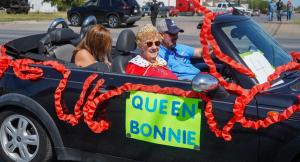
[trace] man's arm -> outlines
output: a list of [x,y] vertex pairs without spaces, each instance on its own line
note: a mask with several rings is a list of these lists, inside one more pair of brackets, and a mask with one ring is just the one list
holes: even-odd
[[194,53],[194,57],[197,58],[201,58],[202,56],[202,48],[195,48]]
[[[202,48],[195,48],[194,53],[194,57],[197,58],[201,58],[202,56]],[[210,47],[209,52],[210,55],[211,53],[212,55],[213,51]]]

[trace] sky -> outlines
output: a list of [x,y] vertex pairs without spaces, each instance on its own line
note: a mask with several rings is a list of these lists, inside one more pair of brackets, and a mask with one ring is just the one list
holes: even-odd
[[[300,0],[292,0],[292,4],[297,7],[298,6],[300,6]],[[286,2],[289,0],[282,0],[286,5]]]

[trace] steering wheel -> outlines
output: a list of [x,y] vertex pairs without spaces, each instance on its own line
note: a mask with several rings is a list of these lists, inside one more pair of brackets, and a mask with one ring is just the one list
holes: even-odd
[[53,20],[51,24],[49,25],[48,29],[48,33],[49,33],[57,28],[57,26],[62,25],[62,28],[69,28],[68,24],[66,22],[63,18],[58,18],[54,20]]

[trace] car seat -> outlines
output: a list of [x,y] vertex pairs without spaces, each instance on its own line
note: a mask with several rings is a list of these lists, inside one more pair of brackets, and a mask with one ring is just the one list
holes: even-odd
[[137,46],[135,40],[135,35],[133,31],[129,29],[126,29],[122,31],[119,36],[116,43],[116,47],[117,53],[114,53],[115,56],[113,57],[112,66],[112,72],[123,73],[125,73],[125,68],[128,62],[138,54],[131,52],[135,50]]
[[67,28],[57,28],[47,34],[40,40],[38,50],[39,53],[47,54],[48,56],[52,57],[69,62],[71,61],[72,54],[75,49],[75,47],[71,42],[72,39],[78,38],[78,34],[74,33],[73,29]]
[[91,15],[92,16],[88,16],[83,22],[81,28],[79,37],[72,40],[71,39],[71,43],[75,46],[77,46],[82,39],[83,39],[87,32],[88,31],[90,30],[92,26],[97,24],[97,20],[95,16]]

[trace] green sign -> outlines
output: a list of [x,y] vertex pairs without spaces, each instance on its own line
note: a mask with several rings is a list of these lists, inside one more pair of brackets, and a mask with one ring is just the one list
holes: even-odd
[[199,99],[189,98],[185,98],[176,96],[159,94],[137,91],[130,91],[130,97],[126,99],[126,133],[127,137],[148,142],[170,146],[191,149],[200,149],[200,140],[201,118],[201,109],[198,108]]

